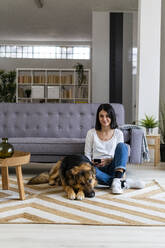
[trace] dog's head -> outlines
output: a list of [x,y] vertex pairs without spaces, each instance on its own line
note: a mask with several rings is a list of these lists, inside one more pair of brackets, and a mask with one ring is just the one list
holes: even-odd
[[81,165],[75,166],[71,169],[66,172],[66,176],[67,184],[72,186],[73,187],[75,191],[82,190],[84,193],[86,197],[94,197],[95,195],[94,188],[97,183],[96,179],[95,168],[88,163],[82,163]]

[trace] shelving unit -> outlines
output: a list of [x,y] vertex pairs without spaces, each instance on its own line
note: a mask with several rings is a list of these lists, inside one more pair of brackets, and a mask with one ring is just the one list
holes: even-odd
[[[90,70],[85,68],[84,72],[85,78],[81,86],[78,82],[78,77],[77,73],[75,69],[54,69],[32,68],[16,68],[17,75],[16,80],[17,84],[16,93],[16,98],[17,102],[33,102],[44,103],[48,102],[65,103],[90,103]],[[29,97],[27,90],[32,91]]]

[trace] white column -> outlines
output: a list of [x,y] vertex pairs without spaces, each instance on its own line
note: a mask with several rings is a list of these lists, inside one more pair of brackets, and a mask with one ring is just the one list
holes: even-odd
[[145,114],[152,115],[158,120],[159,116],[159,99],[160,77],[160,47],[161,25],[161,0],[139,0],[139,7],[138,30],[138,65],[137,88],[137,104],[136,119],[139,120],[144,118]]
[[95,12],[95,10],[92,14],[92,102],[94,103],[98,103],[109,102],[109,12]]
[[160,69],[161,67],[160,72],[160,103],[163,104],[165,103],[165,96],[164,98],[165,94],[165,1],[162,1],[162,18],[161,35],[161,60]]
[[132,58],[131,54],[133,45],[133,14],[131,13],[123,13],[123,66],[122,85],[122,102],[124,106],[125,110],[125,122],[128,123],[132,123],[132,107],[133,109],[132,102],[132,97],[133,97],[132,93],[133,83],[132,64]]

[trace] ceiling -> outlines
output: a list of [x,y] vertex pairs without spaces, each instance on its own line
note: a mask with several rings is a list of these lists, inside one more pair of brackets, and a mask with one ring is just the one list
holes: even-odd
[[26,41],[91,41],[92,15],[92,11],[128,11],[137,10],[138,6],[138,0],[44,0],[44,8],[38,8],[34,0],[0,0],[0,40],[7,40],[11,41],[15,40]]

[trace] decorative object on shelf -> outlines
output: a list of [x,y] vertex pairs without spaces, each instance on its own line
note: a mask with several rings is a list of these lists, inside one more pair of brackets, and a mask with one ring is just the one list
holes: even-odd
[[161,161],[164,162],[165,162],[165,103],[162,103],[160,107],[160,119],[159,123],[160,137],[160,149]]
[[13,146],[9,143],[8,142],[8,138],[4,137],[6,138],[2,138],[2,143],[0,143],[0,158],[4,158],[11,157],[13,155],[14,151],[14,150]]
[[44,86],[32,86],[32,98],[37,99],[43,99],[44,97]]
[[153,116],[151,116],[145,115],[145,119],[143,119],[140,121],[140,125],[146,128],[146,133],[147,135],[151,135],[153,133],[153,129],[157,127],[158,127],[158,120],[157,122]]
[[0,102],[15,102],[16,100],[16,85],[15,81],[16,77],[16,72],[14,71],[5,72],[4,70],[0,70]]
[[84,72],[84,68],[83,64],[77,63],[75,66],[76,71],[78,75],[78,85],[82,85],[83,84],[85,79],[86,79]]
[[29,97],[30,99],[31,93],[31,89],[27,89],[26,88],[25,93],[28,99]]
[[58,86],[48,86],[47,89],[48,93],[47,91],[47,95],[48,99],[59,99],[60,97],[60,87]]

